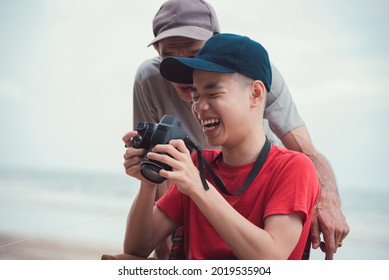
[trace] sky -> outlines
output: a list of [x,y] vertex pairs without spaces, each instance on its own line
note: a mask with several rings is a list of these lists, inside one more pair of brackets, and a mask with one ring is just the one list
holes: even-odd
[[[0,0],[0,171],[31,169],[54,171],[100,172],[120,174],[124,173],[122,156],[124,149],[121,137],[132,128],[132,88],[135,72],[141,61],[156,55],[155,49],[146,46],[153,39],[152,19],[163,1],[88,0],[20,0],[10,1]],[[339,186],[346,188],[387,188],[386,180],[389,136],[389,95],[386,86],[389,76],[389,0],[325,0],[313,1],[293,0],[287,1],[239,0],[239,7],[235,1],[209,0],[217,12],[222,31],[246,35],[264,45],[268,51],[272,61],[282,73],[300,113],[305,121],[315,146],[329,161],[335,173]]]

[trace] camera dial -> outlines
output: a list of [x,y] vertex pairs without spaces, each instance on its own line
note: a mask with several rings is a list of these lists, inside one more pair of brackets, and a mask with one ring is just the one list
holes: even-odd
[[138,136],[133,137],[132,141],[133,147],[137,148],[138,147],[141,145],[143,139],[141,135],[136,135]]

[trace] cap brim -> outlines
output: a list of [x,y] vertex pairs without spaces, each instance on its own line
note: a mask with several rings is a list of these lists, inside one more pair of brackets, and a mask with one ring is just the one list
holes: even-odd
[[215,34],[211,31],[200,27],[194,26],[181,26],[175,28],[169,29],[157,35],[148,45],[149,46],[161,40],[166,38],[178,36],[181,37],[185,37],[197,40],[207,40]]
[[209,72],[230,73],[237,72],[234,70],[220,65],[203,59],[195,58],[172,57],[168,57],[161,62],[160,68],[160,72],[163,77],[169,81],[176,83],[185,84],[193,84],[193,70],[200,70]]

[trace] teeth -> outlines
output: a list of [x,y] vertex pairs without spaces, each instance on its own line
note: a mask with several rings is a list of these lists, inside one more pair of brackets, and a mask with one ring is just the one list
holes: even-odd
[[216,128],[217,126],[220,122],[219,120],[215,118],[210,118],[212,119],[200,120],[201,125],[202,125],[204,130],[210,130]]
[[219,123],[219,120],[217,119],[211,118],[213,119],[200,120],[202,126],[205,126],[210,124]]

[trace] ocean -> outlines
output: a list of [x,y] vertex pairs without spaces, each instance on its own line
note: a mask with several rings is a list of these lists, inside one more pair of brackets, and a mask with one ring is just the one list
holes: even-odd
[[[101,253],[121,252],[127,213],[138,188],[137,181],[124,175],[72,173],[0,170],[0,259],[14,259],[23,258],[16,254],[9,253],[19,251],[35,240],[47,240],[59,242],[63,244],[80,244],[102,250]],[[389,260],[389,190],[380,190],[373,188],[348,188],[341,190],[342,208],[351,229],[350,233],[336,254],[334,259],[343,260]],[[310,259],[319,260],[324,259],[324,254],[319,250],[312,250]],[[34,250],[48,250],[51,243],[42,243],[41,247]],[[3,234],[9,238],[2,239]],[[40,254],[37,258],[42,258]]]

